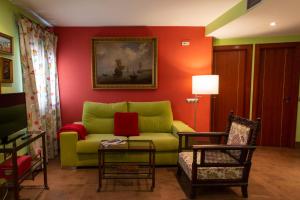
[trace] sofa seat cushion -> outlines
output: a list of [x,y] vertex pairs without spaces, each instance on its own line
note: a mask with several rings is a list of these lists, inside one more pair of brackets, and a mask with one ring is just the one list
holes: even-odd
[[168,133],[140,133],[140,136],[135,136],[129,137],[129,140],[152,140],[155,146],[157,152],[158,151],[174,151],[178,150],[178,138],[173,135],[174,134]]
[[[244,167],[198,167],[197,170],[197,179],[200,180],[212,180],[219,179],[217,180],[234,179],[241,179],[242,177]],[[205,162],[208,163],[221,163],[219,162],[226,163],[236,163],[238,162],[226,153],[220,152],[206,152],[205,159],[206,157]],[[179,155],[178,162],[187,175],[189,179],[192,179],[192,168],[193,156],[193,152],[180,152]],[[200,164],[201,157],[201,153],[197,151],[197,164]]]
[[121,139],[126,139],[126,137],[119,136],[115,136],[111,134],[88,134],[85,140],[81,140],[77,142],[76,147],[76,152],[79,153],[97,153],[100,143],[101,140],[110,140],[119,138]]

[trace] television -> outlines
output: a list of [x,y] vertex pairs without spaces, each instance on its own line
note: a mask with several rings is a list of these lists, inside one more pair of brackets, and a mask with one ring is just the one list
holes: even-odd
[[8,143],[9,136],[15,133],[20,132],[22,133],[16,135],[20,135],[26,133],[27,129],[27,117],[26,106],[25,93],[11,93],[7,94],[0,94],[0,135],[1,143]]

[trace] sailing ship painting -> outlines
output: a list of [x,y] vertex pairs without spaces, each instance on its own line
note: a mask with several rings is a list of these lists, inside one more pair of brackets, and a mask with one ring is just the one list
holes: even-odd
[[98,38],[93,40],[93,80],[94,88],[98,88],[131,89],[140,89],[147,88],[152,89],[157,87],[156,83],[157,79],[156,74],[157,70],[156,53],[156,38]]

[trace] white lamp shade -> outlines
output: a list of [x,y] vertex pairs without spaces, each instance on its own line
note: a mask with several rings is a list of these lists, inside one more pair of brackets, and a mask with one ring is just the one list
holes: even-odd
[[219,92],[219,75],[195,75],[197,76],[192,76],[192,94],[218,94]]

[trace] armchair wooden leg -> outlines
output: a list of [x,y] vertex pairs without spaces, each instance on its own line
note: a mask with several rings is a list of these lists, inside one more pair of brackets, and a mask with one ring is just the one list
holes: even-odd
[[196,188],[192,186],[190,187],[190,191],[189,195],[190,199],[191,199],[195,198],[196,194]]
[[248,186],[246,185],[242,186],[241,187],[242,194],[244,198],[248,198],[248,189],[247,191]]
[[182,172],[182,170],[180,166],[178,164],[177,171],[177,176],[181,176]]

